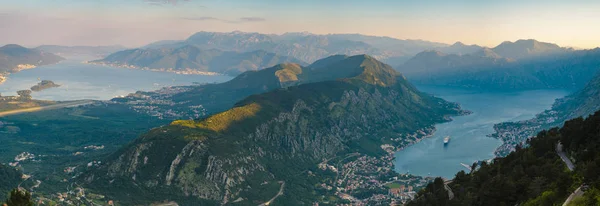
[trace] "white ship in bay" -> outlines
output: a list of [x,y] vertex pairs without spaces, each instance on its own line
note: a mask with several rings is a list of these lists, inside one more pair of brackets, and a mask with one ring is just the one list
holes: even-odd
[[450,136],[446,136],[443,140],[443,142],[445,146],[449,143],[450,139]]

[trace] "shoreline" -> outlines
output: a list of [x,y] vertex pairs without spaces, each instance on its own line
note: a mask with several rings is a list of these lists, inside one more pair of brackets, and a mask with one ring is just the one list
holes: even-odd
[[55,63],[39,65],[25,64],[20,64],[16,66],[16,68],[11,69],[9,73],[8,71],[0,74],[0,85],[4,83],[8,78],[9,75],[12,74],[20,72],[24,70],[28,70],[37,68],[41,66],[44,66],[58,64],[64,61],[66,59],[64,59]]
[[214,76],[228,76],[228,75],[220,73],[215,72],[201,71],[195,70],[197,69],[188,68],[180,70],[175,70],[172,68],[154,68],[142,67],[131,65],[124,64],[108,63],[104,63],[89,61],[84,61],[81,63],[87,64],[112,67],[118,68],[142,70],[156,72],[165,72],[178,74],[183,75],[193,75]]

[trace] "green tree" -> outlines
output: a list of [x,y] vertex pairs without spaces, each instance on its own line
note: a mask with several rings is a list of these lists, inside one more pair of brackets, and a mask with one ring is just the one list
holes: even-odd
[[33,206],[34,204],[31,199],[31,195],[29,192],[25,191],[21,191],[17,189],[13,189],[10,194],[9,198],[6,201],[6,205],[9,206]]

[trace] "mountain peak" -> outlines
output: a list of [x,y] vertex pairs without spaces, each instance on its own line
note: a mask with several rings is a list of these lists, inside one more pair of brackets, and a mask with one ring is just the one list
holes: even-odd
[[473,54],[473,55],[482,57],[497,58],[495,59],[502,58],[502,57],[496,53],[491,49],[486,47],[474,53]]
[[456,42],[452,45],[450,46],[467,46],[467,45],[459,41]]
[[0,52],[10,55],[20,55],[32,52],[32,50],[16,44],[8,44],[0,48]]
[[333,55],[316,61],[312,64],[309,67],[313,69],[316,69],[328,66],[331,64],[335,63],[348,58],[350,56],[344,55]]
[[369,84],[381,86],[390,86],[396,83],[396,79],[399,74],[390,66],[379,61],[371,56],[363,54],[364,55],[357,55],[349,57],[345,60],[341,61],[341,63],[348,64],[355,67],[358,66],[360,73],[353,77],[349,78],[363,81]]
[[5,49],[26,49],[26,48],[20,45],[16,44],[8,44],[6,45],[5,45],[1,47],[0,48]]
[[503,57],[515,59],[534,57],[542,55],[551,54],[555,54],[565,52],[569,50],[552,43],[542,42],[532,39],[520,39],[514,42],[507,41],[503,42],[499,45],[491,49],[496,53]]

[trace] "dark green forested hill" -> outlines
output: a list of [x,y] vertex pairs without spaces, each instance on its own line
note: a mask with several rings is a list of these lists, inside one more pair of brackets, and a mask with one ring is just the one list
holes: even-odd
[[0,202],[4,201],[9,193],[12,189],[16,188],[21,181],[21,173],[18,171],[5,165],[1,164],[0,165]]
[[[541,132],[534,138],[529,141],[529,148],[519,148],[514,152],[503,158],[496,158],[492,164],[482,164],[476,171],[469,174],[460,171],[448,186],[453,190],[454,198],[450,201],[441,179],[429,184],[425,190],[419,192],[415,200],[407,205],[561,205],[574,190],[583,184],[587,189],[582,197],[577,198],[573,201],[573,205],[600,205],[600,111],[585,119],[577,118],[566,122],[562,128],[555,128]],[[563,143],[566,156],[573,160],[575,167],[573,173],[568,169],[555,150],[558,142]]]
[[390,67],[366,55],[321,60],[318,67],[288,67],[276,71],[277,83],[290,82],[290,86],[251,96],[235,104],[233,108],[200,120],[180,120],[150,131],[108,158],[103,165],[87,172],[79,179],[89,188],[125,204],[147,204],[154,201],[173,200],[182,205],[214,205],[218,204],[257,205],[273,197],[284,186],[282,193],[276,200],[277,205],[310,205],[326,194],[316,188],[333,175],[315,168],[323,160],[354,152],[376,157],[388,154],[379,146],[383,144],[405,144],[390,140],[403,134],[416,131],[439,122],[447,121],[448,115],[456,115],[462,112],[457,105],[418,91]]

